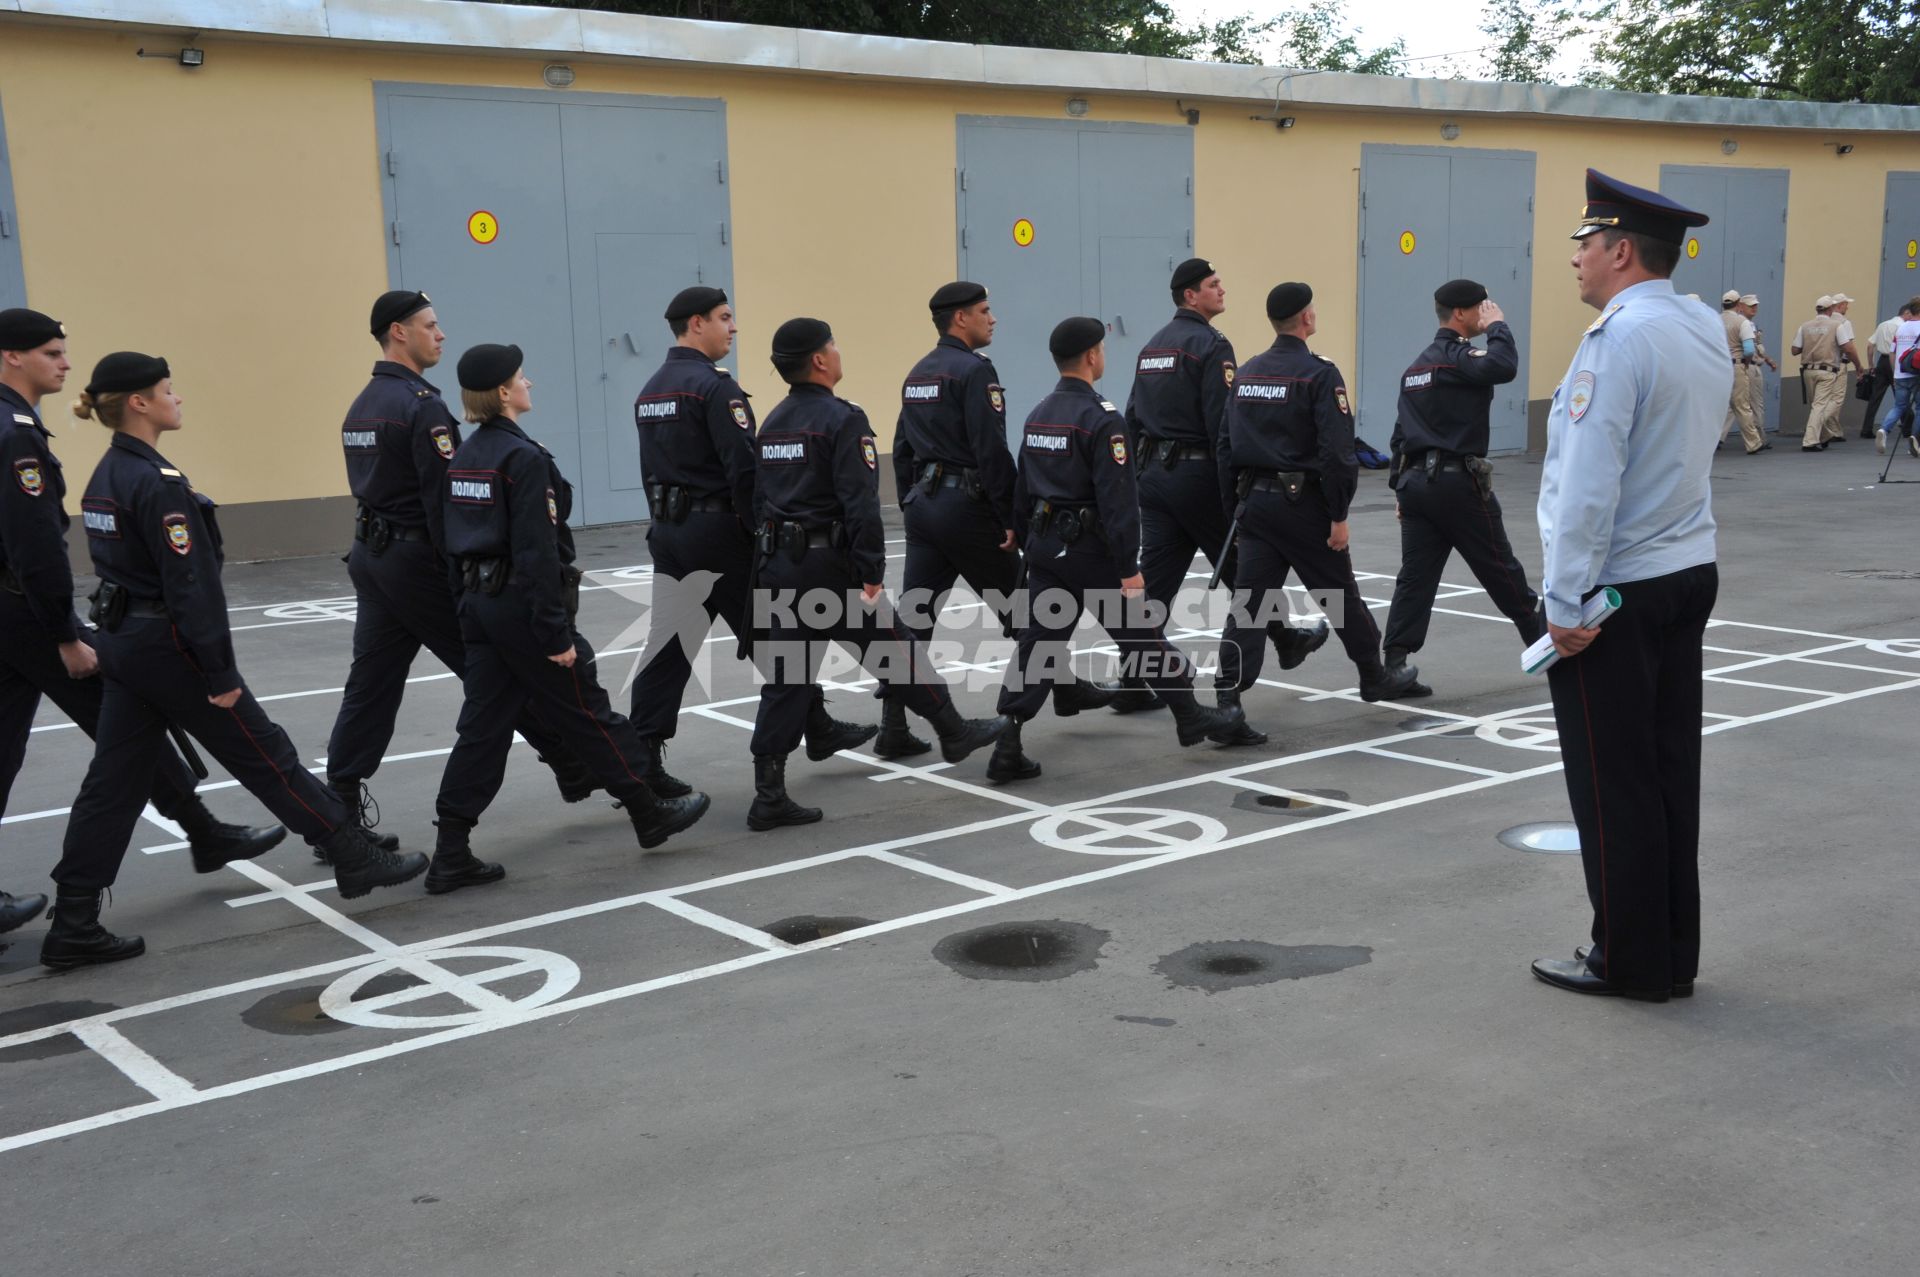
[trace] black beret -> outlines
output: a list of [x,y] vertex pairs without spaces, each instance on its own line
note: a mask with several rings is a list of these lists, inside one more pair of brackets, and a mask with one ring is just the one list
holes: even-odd
[[824,320],[803,317],[788,320],[777,328],[772,338],[771,357],[776,368],[804,359],[821,350],[833,339],[832,329]]
[[91,379],[85,389],[88,396],[97,397],[112,393],[128,393],[146,389],[171,376],[165,359],[135,352],[113,352],[101,358],[95,366]]
[[1579,240],[1600,231],[1613,230],[1646,235],[1660,242],[1682,244],[1687,229],[1709,224],[1708,215],[1687,208],[1656,192],[1618,181],[1590,168],[1586,174],[1586,202],[1580,224],[1570,238]]
[[694,286],[682,290],[671,299],[663,316],[670,322],[707,314],[717,307],[728,302],[727,294],[721,289],[705,286]]
[[481,344],[468,349],[459,359],[456,370],[458,384],[465,390],[480,391],[495,389],[506,384],[523,365],[525,356],[518,345]]
[[930,312],[937,312],[971,306],[988,298],[987,286],[968,281],[956,281],[944,285],[934,292],[929,303]]
[[371,310],[370,323],[371,334],[377,338],[385,336],[391,324],[403,321],[415,313],[432,305],[431,299],[422,292],[398,290],[384,293],[375,302]]
[[24,308],[0,309],[0,350],[19,351],[34,349],[65,336],[65,329],[59,322],[40,312]]
[[1058,365],[1078,358],[1101,343],[1107,334],[1105,323],[1099,319],[1083,316],[1066,318],[1053,329],[1049,339],[1049,350]]
[[1444,284],[1435,290],[1434,299],[1436,304],[1458,309],[1476,307],[1488,299],[1488,292],[1482,284],[1468,279],[1455,279]]
[[1275,286],[1269,293],[1266,302],[1266,314],[1271,321],[1278,322],[1289,319],[1303,311],[1312,302],[1313,292],[1307,284],[1299,282],[1285,282]]
[[1173,272],[1170,284],[1171,290],[1176,294],[1185,289],[1193,288],[1215,273],[1213,265],[1205,259],[1191,258],[1181,263]]

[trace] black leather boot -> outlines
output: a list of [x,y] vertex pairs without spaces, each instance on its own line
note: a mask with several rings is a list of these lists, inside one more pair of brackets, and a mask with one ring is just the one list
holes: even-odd
[[875,754],[882,759],[893,759],[909,757],[930,752],[932,745],[908,731],[904,704],[899,698],[890,696],[882,702],[882,714],[880,728],[874,747]]
[[810,705],[805,727],[806,756],[813,761],[823,761],[841,750],[854,749],[874,738],[880,729],[876,726],[843,721],[833,718],[826,708],[824,690],[816,684],[812,687]]
[[1359,689],[1362,700],[1372,702],[1430,695],[1432,690],[1419,682],[1417,667],[1402,664],[1395,666],[1383,666],[1375,673],[1361,675]]
[[746,820],[752,830],[763,831],[783,826],[808,824],[820,821],[823,814],[821,809],[802,806],[789,797],[785,783],[786,755],[755,755],[754,760],[755,796]]
[[[365,831],[370,841],[383,850],[390,852],[398,850],[400,840],[394,835],[383,835],[373,832],[379,820],[379,807],[362,781],[329,777],[328,785],[349,809],[353,817]],[[323,864],[327,863],[326,842],[313,844],[315,857]]]
[[949,763],[961,762],[977,749],[994,742],[1003,734],[1012,721],[1005,716],[974,720],[964,719],[950,699],[941,709],[928,720],[938,735],[943,759]]
[[1108,704],[1117,713],[1125,714],[1150,711],[1165,707],[1167,703],[1154,689],[1143,687],[1122,687]]
[[429,894],[445,894],[463,887],[488,884],[502,880],[507,875],[504,866],[482,861],[471,853],[469,841],[472,825],[464,821],[445,817],[435,822],[437,833],[435,848],[424,885]]
[[67,970],[82,966],[115,962],[138,957],[146,951],[143,939],[137,936],[119,937],[108,931],[100,924],[101,892],[60,888],[50,915],[53,924],[43,941],[40,960],[43,965],[56,970]]
[[1223,744],[1230,743],[1237,727],[1244,724],[1244,714],[1238,705],[1228,708],[1205,707],[1198,704],[1192,691],[1170,691],[1161,694],[1172,709],[1176,724],[1178,742],[1183,747],[1189,747],[1207,738]]
[[644,737],[641,741],[645,757],[645,766],[639,778],[657,795],[670,798],[683,797],[693,792],[691,786],[668,773],[664,763],[665,743],[658,737]]
[[44,894],[36,893],[17,897],[0,890],[0,933],[12,931],[41,914],[48,906],[48,899]]
[[1071,717],[1082,711],[1103,708],[1113,704],[1123,690],[1118,684],[1099,684],[1083,678],[1077,678],[1070,684],[1057,684],[1052,691],[1052,704],[1055,714],[1060,717]]
[[582,762],[570,755],[558,758],[540,755],[538,760],[551,770],[563,801],[570,804],[584,801],[600,786],[593,774]]
[[366,895],[375,888],[399,884],[420,875],[428,866],[427,856],[417,852],[398,853],[381,845],[370,830],[356,823],[346,823],[339,826],[316,847],[316,855],[333,868],[336,885],[341,897],[351,899]]
[[1330,626],[1324,617],[1305,627],[1285,627],[1284,638],[1276,637],[1274,644],[1281,668],[1286,671],[1296,668],[1310,655],[1325,644],[1330,634]]
[[1024,754],[1021,737],[1022,722],[1010,718],[1009,724],[999,737],[988,765],[986,775],[989,780],[1002,783],[1034,779],[1043,773],[1041,765]]
[[1267,744],[1269,738],[1267,734],[1254,728],[1245,721],[1241,705],[1241,693],[1235,690],[1224,689],[1216,691],[1216,705],[1221,711],[1242,711],[1242,717],[1228,733],[1212,736],[1219,743],[1230,746],[1255,746]]
[[279,844],[286,836],[287,830],[279,824],[260,827],[247,827],[218,821],[196,794],[189,798],[187,807],[174,818],[187,834],[195,873],[211,873],[232,862],[254,859]]
[[710,800],[705,793],[693,792],[688,795],[668,798],[650,794],[624,805],[643,850],[658,846],[671,836],[686,829],[698,821],[710,808]]
[[[1404,670],[1410,653],[1400,648],[1386,648],[1384,654],[1386,677],[1396,681],[1402,677],[1398,671]],[[1432,688],[1418,681],[1416,667],[1411,685],[1396,695],[1400,699],[1410,699],[1432,695]]]

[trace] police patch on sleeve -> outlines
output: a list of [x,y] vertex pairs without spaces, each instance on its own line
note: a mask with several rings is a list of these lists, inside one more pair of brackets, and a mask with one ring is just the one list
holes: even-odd
[[41,496],[45,489],[45,482],[40,463],[36,458],[29,457],[20,459],[14,463],[16,481],[20,489],[28,496],[35,497]]
[[729,411],[734,422],[742,430],[748,429],[750,425],[750,418],[745,403],[740,400],[731,400],[729,404]]
[[1123,466],[1127,463],[1128,455],[1127,443],[1124,437],[1120,435],[1110,436],[1110,450],[1115,463]]
[[1472,348],[1467,353],[1469,357],[1485,358],[1489,351],[1480,348]]
[[1336,386],[1334,394],[1338,410],[1344,415],[1352,416],[1349,400],[1344,386]]
[[554,488],[546,488],[546,502],[549,515],[550,523],[557,525],[558,516],[556,495]]
[[871,436],[862,436],[861,441],[862,458],[870,470],[877,470],[877,453],[875,441]]
[[993,410],[997,413],[1004,415],[1005,411],[1005,402],[1003,388],[998,385],[989,385],[987,389],[989,402]]
[[191,534],[187,516],[182,513],[168,513],[163,516],[162,522],[168,545],[175,553],[184,556],[190,553],[192,548]]
[[1222,366],[1225,383],[1230,388],[1234,385],[1236,372],[1233,364],[1229,362],[1223,362]]
[[1594,396],[1596,385],[1594,375],[1589,371],[1580,371],[1573,379],[1569,389],[1568,398],[1569,419],[1572,423],[1580,421],[1590,406]]
[[450,428],[444,425],[436,425],[431,428],[430,435],[437,451],[444,460],[451,460],[455,453],[455,446]]

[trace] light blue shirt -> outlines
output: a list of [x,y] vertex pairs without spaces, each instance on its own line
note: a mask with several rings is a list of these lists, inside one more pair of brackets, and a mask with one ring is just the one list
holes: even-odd
[[1620,291],[1587,330],[1553,399],[1548,420],[1548,443],[1537,514],[1543,544],[1545,609],[1548,622],[1565,628],[1578,625],[1582,598],[1597,587],[1653,578],[1714,561],[1716,553],[1709,475],[1732,384],[1724,324],[1707,306],[1675,293],[1669,280],[1649,280]]

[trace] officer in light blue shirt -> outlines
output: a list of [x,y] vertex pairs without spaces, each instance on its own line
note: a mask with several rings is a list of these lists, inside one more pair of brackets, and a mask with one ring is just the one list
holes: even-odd
[[[1709,220],[1659,195],[1588,170],[1586,204],[1572,261],[1582,301],[1599,310],[1552,401],[1538,517],[1544,548],[1544,613],[1561,659],[1549,672],[1570,801],[1580,835],[1593,916],[1592,943],[1571,959],[1542,959],[1532,966],[1539,979],[1572,991],[1662,1002],[1691,994],[1699,950],[1698,848],[1703,636],[1718,587],[1708,474],[1732,385],[1724,328],[1710,310],[1674,292],[1670,279],[1687,230]],[[1604,586],[1616,590],[1624,601],[1600,629],[1580,627],[1582,602]]]

